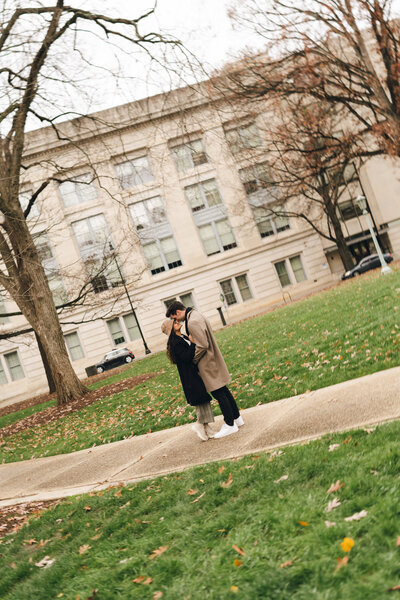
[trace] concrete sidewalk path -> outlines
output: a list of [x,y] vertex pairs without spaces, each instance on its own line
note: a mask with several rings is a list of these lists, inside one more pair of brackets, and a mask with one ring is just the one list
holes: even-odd
[[[54,499],[101,489],[114,485],[133,482],[184,469],[192,466],[267,450],[319,437],[329,432],[342,431],[400,418],[400,367],[391,369],[290,398],[250,408],[242,411],[245,424],[236,434],[217,440],[201,441],[192,430],[190,424],[68,454],[0,465],[0,507],[24,502]],[[217,417],[213,430],[218,431],[222,422],[222,417]]]

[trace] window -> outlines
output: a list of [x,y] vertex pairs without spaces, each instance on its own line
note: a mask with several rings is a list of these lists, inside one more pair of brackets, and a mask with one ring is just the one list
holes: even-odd
[[0,385],[8,383],[8,381],[2,364],[1,357],[0,359]]
[[97,190],[93,182],[93,178],[91,174],[84,174],[72,179],[74,180],[65,181],[59,184],[59,190],[64,206],[68,207],[88,202],[97,198]]
[[301,261],[301,257],[299,255],[275,263],[275,268],[279,278],[282,287],[285,287],[294,283],[299,283],[306,280],[307,278]]
[[[29,191],[24,191],[19,194],[19,200],[22,210],[25,211],[33,194],[32,190],[27,190]],[[30,209],[27,219],[39,217],[40,213],[38,202],[38,198],[37,197]]]
[[225,300],[228,306],[233,305],[231,304],[236,304],[237,302],[236,296],[232,286],[232,280],[226,280],[221,282],[220,281],[221,288],[225,298]]
[[229,222],[226,216],[226,209],[222,201],[215,178],[197,184],[185,187],[185,193],[196,225],[206,253],[209,256],[237,246],[236,241]]
[[172,229],[169,223],[162,199],[158,196],[144,201],[136,203],[130,206],[130,210],[135,227],[142,246],[143,252],[147,263],[152,274],[156,274],[182,265],[181,258],[172,233]]
[[253,213],[253,216],[261,237],[266,237],[271,235],[275,235],[279,232],[290,229],[290,224],[284,206],[276,204],[278,191],[272,180],[269,171],[268,163],[263,163],[248,167],[239,171],[240,178],[244,186],[248,201]]
[[80,342],[77,332],[75,332],[64,335],[64,337],[70,357],[72,361],[77,360],[84,357],[84,354]]
[[125,342],[127,337],[132,341],[140,338],[140,334],[138,326],[135,318],[132,312],[123,316],[121,320],[118,316],[112,319],[107,321],[107,324],[113,341],[115,345],[118,345]]
[[[0,315],[1,315],[1,313],[5,313],[6,311],[6,309],[4,301],[0,295]],[[6,323],[10,320],[8,316],[1,316],[0,317],[0,325]]]
[[115,253],[112,238],[103,213],[92,217],[74,222],[71,224],[76,241],[94,292],[98,293],[117,286],[123,282],[122,277]]
[[193,297],[191,292],[187,292],[177,297],[169,298],[170,299],[164,301],[164,304],[167,309],[174,301],[179,300],[186,307],[195,307]]
[[249,286],[246,273],[233,278],[226,280],[220,282],[221,289],[223,294],[224,294],[225,300],[228,306],[238,303],[239,296],[243,302],[252,298],[252,294]]
[[338,217],[345,221],[350,220],[363,214],[358,205],[351,199],[346,201],[339,203],[337,210]]
[[178,250],[175,241],[173,237],[169,237],[161,240],[157,240],[149,244],[143,245],[143,251],[150,270],[153,275],[182,265]]
[[185,193],[191,209],[193,213],[222,204],[222,199],[218,189],[216,179],[211,179],[194,185],[185,187]]
[[248,196],[258,191],[269,187],[272,183],[268,163],[263,163],[250,166],[239,171],[240,178],[243,184],[245,191]]
[[118,179],[122,188],[126,189],[154,181],[154,178],[149,161],[147,156],[142,156],[116,165],[115,168]]
[[141,337],[137,322],[132,312],[131,314],[124,315],[123,318],[124,323],[125,327],[128,332],[129,339],[133,341]]
[[25,377],[18,355],[17,351],[16,351],[3,355],[12,381],[16,381]]
[[203,146],[202,140],[196,140],[192,142],[178,146],[172,149],[172,154],[177,168],[179,172],[182,172],[208,162],[208,159]]
[[226,130],[225,135],[232,154],[236,154],[241,151],[247,149],[254,148],[261,145],[261,140],[255,123],[250,123],[252,124],[243,125],[233,129]]
[[47,233],[41,233],[33,237],[34,243],[39,255],[40,260],[46,275],[50,290],[51,290],[55,304],[60,305],[68,301],[68,297],[61,274],[60,275],[58,264],[53,252]]
[[135,227],[137,231],[147,229],[155,226],[161,223],[168,223],[167,217],[161,197],[155,197],[150,199],[130,205],[130,210]]
[[108,321],[107,320],[107,324],[112,338],[115,345],[117,345],[125,342],[125,338],[121,327],[120,319],[117,317],[113,319]]
[[203,225],[198,228],[203,245],[207,255],[209,256],[235,247],[237,246],[231,227],[227,219]]

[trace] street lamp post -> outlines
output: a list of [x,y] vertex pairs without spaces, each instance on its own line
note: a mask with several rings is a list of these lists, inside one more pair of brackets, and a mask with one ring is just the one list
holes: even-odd
[[115,262],[123,285],[132,311],[132,313],[136,322],[139,332],[143,342],[145,350],[145,354],[147,355],[151,353],[151,351],[148,347],[146,342],[141,328],[134,308],[127,288],[124,277],[122,275],[119,265],[118,261],[115,257]]
[[367,207],[367,202],[365,196],[359,195],[355,201],[365,217],[376,251],[380,260],[382,269],[381,270],[381,274],[388,274],[392,272],[392,270],[387,264],[385,260],[374,231]]

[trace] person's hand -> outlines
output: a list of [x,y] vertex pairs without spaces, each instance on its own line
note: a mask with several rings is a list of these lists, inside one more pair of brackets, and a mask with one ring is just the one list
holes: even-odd
[[192,335],[189,334],[188,337],[191,343],[195,343],[193,338]]

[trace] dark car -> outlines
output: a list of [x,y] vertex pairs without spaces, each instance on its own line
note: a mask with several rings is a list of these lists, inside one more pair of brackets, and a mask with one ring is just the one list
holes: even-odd
[[135,357],[131,350],[127,348],[122,348],[118,349],[115,349],[109,352],[104,356],[103,360],[95,365],[97,373],[101,373],[107,370],[123,364],[132,362]]
[[[350,270],[346,272],[342,275],[342,280],[348,279],[359,275],[365,272],[376,268],[381,267],[381,263],[378,254],[375,254],[362,258],[357,265]],[[387,264],[393,261],[393,257],[389,253],[383,255]]]

